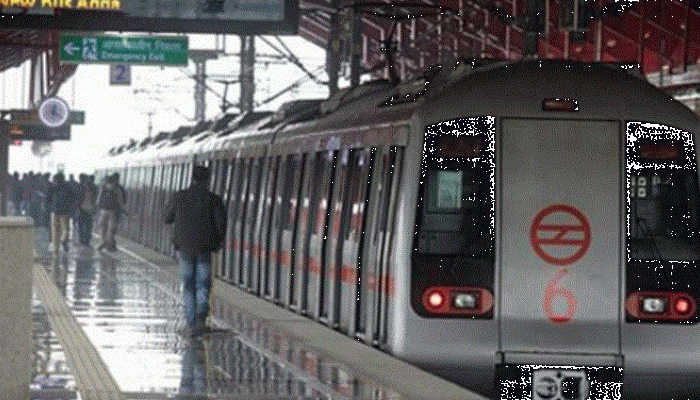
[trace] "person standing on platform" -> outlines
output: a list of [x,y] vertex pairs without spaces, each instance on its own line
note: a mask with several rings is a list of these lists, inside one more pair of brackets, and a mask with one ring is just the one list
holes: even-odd
[[[121,206],[118,213],[116,217],[117,227],[123,216],[128,214],[126,206],[127,198],[127,193],[124,187],[119,183],[120,177],[119,173],[115,172],[112,176],[113,182],[116,188],[120,193],[120,198],[122,201]],[[116,231],[116,225],[115,228]]]
[[68,251],[69,227],[69,221],[75,196],[69,186],[65,181],[64,173],[60,172],[54,176],[54,182],[48,189],[46,197],[47,210],[50,212],[51,224],[51,250],[58,251],[61,244],[63,247],[64,251]]
[[22,180],[20,179],[19,172],[15,171],[9,178],[10,189],[8,194],[13,206],[13,215],[22,215],[22,206],[21,208],[23,190],[22,185]]
[[192,175],[192,185],[188,188],[177,192],[167,205],[164,219],[166,224],[173,224],[173,243],[178,256],[183,284],[183,300],[185,308],[185,317],[187,325],[181,332],[195,337],[207,331],[206,322],[209,312],[209,297],[211,285],[210,271],[211,267],[211,253],[220,249],[225,236],[227,220],[222,198],[208,190],[209,168],[194,165]]
[[80,181],[80,190],[78,198],[78,234],[80,244],[84,246],[90,246],[91,237],[92,233],[93,217],[97,210],[96,200],[97,196],[97,189],[94,183],[93,175],[81,174],[79,179]]
[[97,204],[100,210],[100,231],[102,241],[97,250],[105,249],[109,251],[116,251],[116,242],[115,238],[117,229],[117,224],[119,217],[124,211],[125,200],[123,192],[116,181],[119,175],[110,175],[105,178],[105,182],[100,188],[97,198]]
[[72,206],[70,222],[69,237],[70,239],[74,240],[77,235],[78,230],[77,225],[78,227],[79,205],[77,202],[77,198],[80,192],[80,183],[75,180],[74,174],[69,174],[66,182],[71,189],[72,193],[74,193],[74,200],[76,201]]

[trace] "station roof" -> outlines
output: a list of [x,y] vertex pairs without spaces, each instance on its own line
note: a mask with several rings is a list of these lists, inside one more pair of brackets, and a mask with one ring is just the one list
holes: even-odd
[[57,31],[35,30],[0,29],[0,72],[19,66],[28,60],[35,59],[41,67],[39,71],[43,74],[41,82],[43,82],[42,95],[55,94],[63,83],[76,71],[76,65],[68,65],[60,64],[58,58],[58,45],[59,35]]
[[[360,63],[363,71],[388,76],[386,56],[383,48],[390,45],[396,49],[395,56],[402,79],[433,65],[460,58],[521,59],[528,51],[528,16],[544,1],[526,0],[439,0],[435,1],[405,0],[362,1],[354,0],[300,0],[299,35],[326,49],[331,36],[331,20],[335,15],[341,22],[337,48],[346,54],[352,53],[349,29],[351,20],[347,17],[354,9],[361,22],[361,31],[354,48],[360,51]],[[537,38],[537,58],[560,58],[587,61],[637,62],[644,73],[651,74],[663,71],[671,74],[697,67],[700,62],[700,0],[659,0],[649,1],[587,0],[583,2],[592,5],[592,22],[586,30],[573,33],[560,29],[560,14],[564,15],[562,5],[576,0],[550,1],[550,10],[541,9],[547,22]],[[46,54],[48,89],[56,88],[75,72],[75,65],[60,65],[57,59],[58,31],[0,29],[0,72],[15,67],[40,54]]]

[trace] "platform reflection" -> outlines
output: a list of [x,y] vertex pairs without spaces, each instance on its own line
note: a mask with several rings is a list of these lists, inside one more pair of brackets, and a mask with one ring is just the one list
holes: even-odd
[[[120,252],[109,253],[73,244],[68,251],[48,252],[46,231],[39,231],[36,260],[42,264],[62,294],[73,315],[106,365],[126,399],[287,399],[402,399],[400,395],[357,377],[348,368],[309,349],[302,340],[291,338],[260,321],[248,320],[245,315],[226,313],[213,314],[210,319],[217,329],[199,338],[183,337],[176,332],[184,323],[179,291],[179,281],[171,269],[158,267]],[[213,310],[227,310],[220,304],[212,304]],[[221,300],[213,297],[213,303]]]

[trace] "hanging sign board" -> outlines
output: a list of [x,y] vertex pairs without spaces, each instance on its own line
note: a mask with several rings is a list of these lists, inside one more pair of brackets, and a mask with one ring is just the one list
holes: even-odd
[[184,36],[124,36],[102,35],[61,35],[59,43],[59,58],[62,63],[100,63],[152,65],[163,66],[188,66],[188,38]]

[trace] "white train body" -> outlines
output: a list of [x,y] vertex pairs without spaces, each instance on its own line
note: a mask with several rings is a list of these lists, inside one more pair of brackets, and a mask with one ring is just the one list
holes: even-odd
[[496,64],[460,73],[434,75],[431,80],[396,87],[372,83],[300,109],[303,117],[266,116],[251,123],[230,126],[197,143],[196,137],[156,150],[130,149],[110,157],[103,171],[121,170],[132,210],[122,234],[168,254],[173,252],[159,220],[163,202],[173,191],[186,186],[192,162],[210,164],[213,170],[212,189],[224,197],[229,212],[228,244],[216,260],[215,276],[492,397],[541,399],[608,398],[700,398],[700,328],[696,303],[700,298],[697,145],[700,121],[691,110],[619,67],[568,62],[530,61]]

